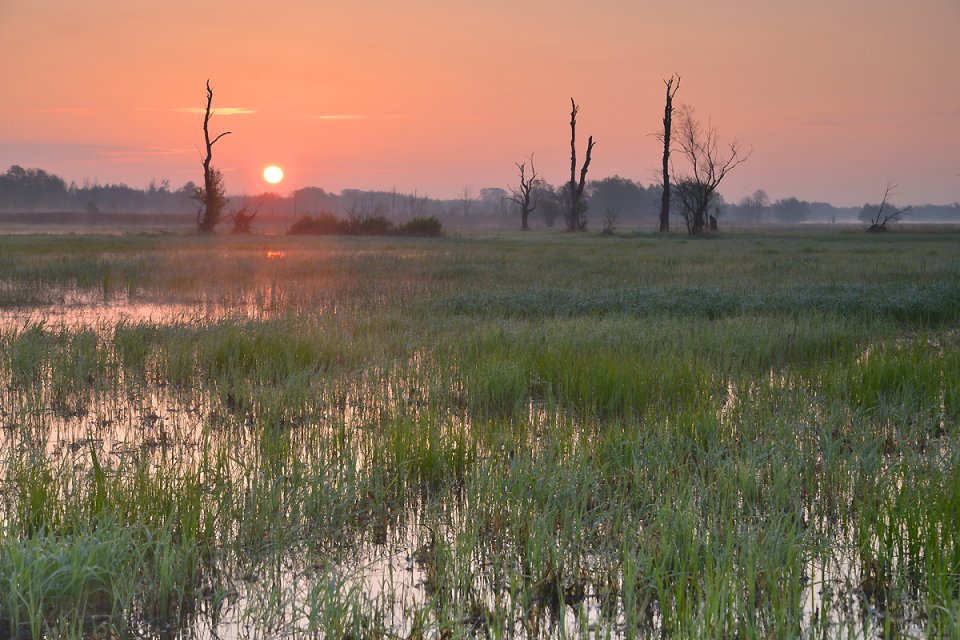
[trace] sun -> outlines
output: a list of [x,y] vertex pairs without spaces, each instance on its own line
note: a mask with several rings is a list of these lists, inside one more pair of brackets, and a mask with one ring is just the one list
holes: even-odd
[[283,169],[275,165],[269,165],[263,171],[263,177],[266,182],[272,184],[277,184],[283,180],[284,176]]

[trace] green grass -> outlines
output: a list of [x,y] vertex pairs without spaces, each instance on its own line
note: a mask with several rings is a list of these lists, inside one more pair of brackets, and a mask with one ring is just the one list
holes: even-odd
[[[432,240],[328,238],[0,237],[0,639],[207,633],[299,637],[805,637],[960,636],[960,325],[960,236],[953,234],[821,234],[733,235],[707,239],[513,234]],[[139,305],[181,305],[183,317],[169,322],[118,319],[110,314]],[[44,304],[85,304],[93,320],[85,325],[45,319]],[[12,319],[33,308],[30,322]]]

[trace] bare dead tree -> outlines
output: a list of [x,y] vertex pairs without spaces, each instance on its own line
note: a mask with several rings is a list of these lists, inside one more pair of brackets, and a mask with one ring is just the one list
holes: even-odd
[[615,231],[620,219],[620,207],[607,206],[604,211],[603,220],[603,225],[602,234],[607,235],[612,235]]
[[[866,229],[867,232],[887,232],[887,223],[895,222],[912,209],[912,207],[907,207],[902,209],[898,209],[888,202],[891,196],[895,194],[897,186],[894,182],[888,182],[885,191],[882,201],[874,215],[868,219],[869,225]],[[885,214],[884,208],[888,208]]]
[[203,125],[206,155],[203,160],[204,176],[204,187],[197,187],[193,196],[201,205],[197,219],[198,232],[207,233],[212,233],[219,221],[227,202],[222,180],[222,175],[218,170],[211,166],[213,145],[226,135],[231,135],[230,131],[223,132],[211,139],[209,129],[209,122],[213,114],[212,108],[213,92],[208,78],[206,84],[207,100]]
[[576,178],[577,161],[576,156],[576,117],[580,108],[571,97],[571,169],[570,180],[568,184],[569,198],[569,209],[567,213],[567,227],[569,231],[583,231],[586,227],[586,213],[587,207],[583,197],[587,172],[591,159],[591,155],[594,144],[592,136],[588,136],[588,144],[584,163],[580,171],[579,183]]
[[525,175],[526,163],[515,163],[519,170],[520,184],[518,188],[509,187],[510,195],[509,200],[515,202],[520,206],[521,214],[521,229],[525,231],[529,230],[529,216],[538,206],[539,195],[535,190],[537,175],[533,160],[532,152],[529,159],[531,173],[528,179]]
[[404,196],[407,212],[412,217],[417,217],[423,214],[423,212],[429,200],[429,196],[419,196],[417,190],[415,189],[412,194]]
[[664,81],[666,89],[665,96],[665,106],[663,122],[664,130],[660,138],[664,145],[662,161],[662,192],[659,225],[659,232],[669,232],[670,192],[671,188],[669,175],[673,108],[673,99],[679,88],[681,79],[679,75],[672,75],[669,79]]
[[702,234],[708,224],[708,211],[717,198],[717,188],[728,173],[748,159],[750,153],[743,154],[739,143],[736,139],[726,146],[726,152],[721,150],[717,129],[709,123],[705,126],[696,118],[691,107],[685,105],[680,108],[680,118],[678,134],[678,146],[690,166],[688,174],[680,180],[677,186],[677,197],[689,234]]
[[342,206],[344,212],[352,223],[358,223],[366,219],[374,217],[381,217],[386,213],[387,207],[386,203],[381,201],[376,201],[373,194],[360,192],[359,191],[352,194],[353,197],[348,206]]

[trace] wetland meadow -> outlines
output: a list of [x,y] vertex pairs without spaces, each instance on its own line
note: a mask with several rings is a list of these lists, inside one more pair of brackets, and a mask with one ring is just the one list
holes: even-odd
[[702,237],[509,233],[447,238],[213,237],[158,235],[0,237],[0,639],[81,638],[958,638],[960,622],[960,233],[925,231],[866,234],[819,230]]

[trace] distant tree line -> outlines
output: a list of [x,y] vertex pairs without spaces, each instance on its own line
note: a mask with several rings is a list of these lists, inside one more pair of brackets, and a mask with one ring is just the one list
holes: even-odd
[[147,189],[138,189],[122,184],[108,184],[88,183],[81,185],[73,183],[68,184],[60,177],[37,168],[26,169],[16,164],[0,175],[0,212],[51,212],[160,213],[187,212],[194,208],[191,198],[196,186],[191,182],[176,190],[172,190],[167,180],[151,182]]
[[[873,221],[878,211],[882,206],[883,202],[867,203],[858,207],[838,207],[829,203],[799,200],[795,196],[772,201],[764,190],[760,189],[734,204],[721,202],[721,209],[727,220],[747,225],[816,223],[851,222],[869,223]],[[909,207],[909,219],[924,222],[960,222],[960,202],[946,205],[924,205]]]
[[[459,198],[439,199],[413,192],[348,189],[336,193],[309,186],[284,196],[274,193],[230,197],[228,208],[234,212],[246,206],[259,211],[258,222],[284,217],[291,222],[303,216],[326,212],[347,218],[382,216],[398,224],[416,217],[436,217],[449,227],[479,226],[515,227],[520,219],[520,207],[505,188],[480,188],[475,196],[467,190]],[[143,190],[123,184],[68,184],[60,177],[42,169],[13,166],[0,176],[0,213],[46,212],[196,214],[198,204],[193,197],[197,188],[193,181],[173,190],[167,180],[154,181]],[[773,200],[761,189],[735,203],[727,203],[719,193],[714,194],[711,207],[726,223],[749,224],[797,224],[807,222],[866,222],[881,203],[866,203],[861,207],[837,207],[825,202],[810,202],[792,198]],[[663,191],[659,184],[647,186],[619,175],[585,182],[584,198],[589,207],[584,215],[591,229],[602,230],[613,217],[616,224],[628,227],[656,226]],[[569,185],[553,185],[537,176],[530,195],[538,204],[530,216],[532,226],[562,228],[569,205]],[[923,205],[912,208],[909,219],[921,221],[960,222],[960,202],[949,205]]]
[[[396,221],[429,216],[467,224],[476,220],[501,221],[516,219],[519,209],[506,190],[498,187],[480,188],[476,197],[466,188],[462,197],[447,199],[432,198],[417,192],[347,189],[337,193],[317,187],[306,187],[285,196],[269,192],[251,196],[229,196],[228,208],[235,209],[247,206],[259,209],[261,218],[282,217],[288,218],[325,212],[350,218],[383,217]],[[68,184],[59,176],[37,168],[25,169],[16,165],[0,176],[0,212],[193,213],[198,207],[195,196],[198,186],[191,182],[172,190],[168,180],[154,181],[144,190],[121,184]],[[647,187],[625,178],[615,176],[586,183],[585,196],[593,209],[601,211],[607,208],[619,209],[625,219],[644,223],[655,214],[655,204],[660,192],[659,186]],[[554,186],[537,178],[534,188],[541,203],[540,217],[542,224],[549,227],[562,220],[569,195],[567,185]]]

